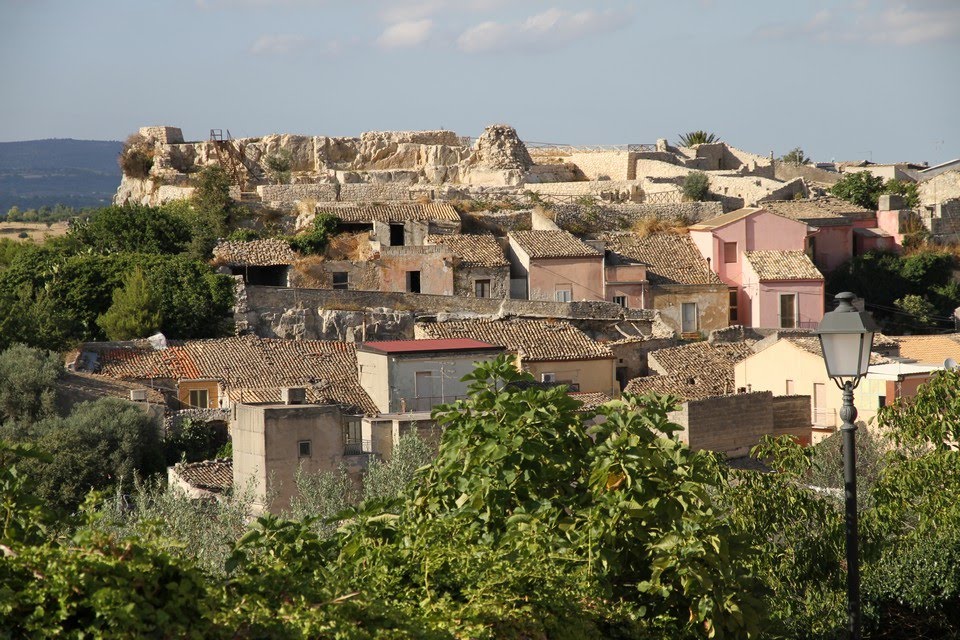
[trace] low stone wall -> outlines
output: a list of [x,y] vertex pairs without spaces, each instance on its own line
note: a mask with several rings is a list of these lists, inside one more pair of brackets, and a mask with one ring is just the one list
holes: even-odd
[[432,295],[391,292],[249,286],[238,292],[235,313],[235,323],[239,332],[251,332],[262,337],[277,337],[295,339],[320,339],[352,341],[366,339],[412,339],[414,323],[420,318],[433,317],[439,319],[520,317],[565,319],[583,326],[605,325],[609,330],[607,339],[620,335],[612,326],[624,321],[649,335],[656,335],[661,326],[652,310],[626,310],[612,303],[597,301],[586,301],[570,303]]
[[730,457],[740,457],[748,454],[750,449],[757,444],[762,436],[773,433],[773,405],[771,392],[748,393],[713,397],[685,402],[678,411],[670,412],[670,420],[685,428],[679,437],[693,449],[720,452]]
[[802,444],[806,445],[810,443],[811,435],[811,397],[807,395],[796,395],[792,396],[777,396],[773,398],[773,419],[774,435],[790,435]]
[[267,185],[258,186],[257,191],[264,202],[284,204],[293,204],[299,200],[312,199],[318,202],[333,202],[338,201],[340,185],[325,183],[313,184]]
[[672,204],[649,203],[611,204],[604,204],[587,207],[580,205],[555,205],[548,207],[556,213],[555,222],[562,227],[586,228],[596,231],[612,231],[628,229],[641,219],[656,218],[668,221],[680,219],[692,223],[700,222],[720,215],[724,212],[722,202],[684,202]]
[[377,183],[346,183],[339,185],[339,200],[346,202],[370,202],[393,201],[410,201],[410,187],[405,184]]
[[774,165],[774,178],[786,182],[798,178],[802,178],[808,182],[812,182],[831,185],[835,184],[842,177],[839,172],[822,170],[816,167],[804,165],[797,165],[776,161]]
[[636,157],[635,153],[627,151],[587,151],[571,153],[568,160],[579,168],[582,173],[590,180],[633,180],[635,176],[635,165]]

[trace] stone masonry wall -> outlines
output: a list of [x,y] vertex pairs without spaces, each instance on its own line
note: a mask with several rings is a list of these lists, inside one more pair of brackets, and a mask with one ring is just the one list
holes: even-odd
[[334,202],[338,200],[339,190],[340,185],[324,183],[318,184],[267,185],[258,186],[257,191],[264,202],[286,204],[292,204],[299,200],[312,199],[318,202]]
[[757,444],[762,436],[773,432],[773,405],[770,391],[720,396],[685,402],[681,409],[670,414],[670,419],[685,428],[680,438],[694,449],[722,452],[731,457],[739,457],[747,454],[750,448]]
[[594,231],[612,231],[628,229],[640,220],[652,217],[667,221],[683,220],[692,224],[713,218],[723,213],[722,202],[684,202],[672,204],[646,203],[614,204],[603,204],[588,208],[580,205],[553,205],[549,207],[555,214],[555,222],[563,228],[572,227],[588,228]]
[[777,396],[773,398],[773,426],[775,435],[790,435],[797,439],[801,444],[809,444],[811,433],[811,397],[807,395],[798,395],[794,396]]
[[582,173],[590,180],[635,180],[635,168],[636,154],[628,151],[587,151],[585,152],[573,152],[567,159],[579,168]]

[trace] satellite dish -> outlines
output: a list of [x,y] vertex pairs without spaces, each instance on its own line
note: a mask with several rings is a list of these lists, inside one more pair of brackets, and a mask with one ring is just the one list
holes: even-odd
[[958,365],[957,361],[952,358],[947,358],[944,362],[944,368],[948,370],[953,370],[957,369]]

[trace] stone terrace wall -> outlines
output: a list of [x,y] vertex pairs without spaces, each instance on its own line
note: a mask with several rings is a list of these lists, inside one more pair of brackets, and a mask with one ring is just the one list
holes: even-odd
[[411,197],[409,184],[375,183],[345,183],[340,185],[339,200],[346,202],[372,202],[395,201],[409,201]]
[[811,436],[811,397],[807,395],[799,395],[797,396],[777,396],[773,398],[773,426],[775,435],[791,435],[804,445],[809,444]]
[[763,435],[774,433],[772,393],[768,392],[748,393],[713,397],[683,403],[681,409],[670,414],[670,420],[684,427],[679,437],[693,449],[723,452],[732,458],[748,454],[750,448],[757,444]]
[[625,310],[611,303],[601,302],[560,303],[518,300],[505,300],[372,291],[308,289],[250,286],[238,290],[234,319],[238,333],[252,332],[262,337],[356,341],[366,339],[413,339],[415,321],[428,317],[440,319],[518,317],[566,319],[579,326],[592,327],[607,336],[620,335],[612,326],[623,321],[651,336],[660,328],[654,312],[647,310]]
[[833,185],[839,180],[841,176],[838,172],[828,171],[811,166],[803,165],[796,165],[777,161],[774,165],[774,178],[786,182],[798,178],[802,178],[808,182],[810,182]]
[[336,202],[339,197],[339,189],[341,185],[325,183],[313,184],[269,185],[257,186],[257,192],[265,203],[293,204],[298,200],[312,199],[318,202]]
[[653,217],[668,221],[679,219],[694,223],[710,219],[723,213],[722,202],[685,202],[674,204],[644,203],[617,204],[606,204],[588,208],[578,205],[554,205],[549,207],[555,214],[555,221],[560,227],[587,228],[597,231],[611,231],[628,229],[639,220]]
[[589,180],[634,180],[636,175],[635,170],[636,153],[627,151],[593,151],[579,152],[573,151],[567,160],[576,165]]

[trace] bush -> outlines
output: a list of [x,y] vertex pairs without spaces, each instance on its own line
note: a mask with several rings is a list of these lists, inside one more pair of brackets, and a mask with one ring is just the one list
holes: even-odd
[[844,174],[830,189],[830,193],[835,196],[864,208],[873,210],[877,210],[879,197],[883,192],[884,181],[881,177],[876,177],[867,171],[859,171]]
[[712,143],[717,141],[717,136],[713,133],[700,130],[688,132],[683,134],[679,134],[679,141],[681,146],[688,147],[692,147],[699,144]]
[[0,353],[0,423],[11,422],[28,425],[54,413],[55,392],[54,387],[63,370],[62,362],[56,353],[16,344]]
[[695,171],[688,174],[684,179],[682,187],[683,198],[689,201],[705,201],[709,192],[709,177],[703,172]]
[[160,311],[160,302],[150,285],[140,267],[136,267],[125,279],[122,287],[115,290],[113,294],[113,302],[107,312],[98,318],[97,322],[110,340],[127,340],[146,337],[156,332],[162,325],[162,317]]
[[153,165],[153,150],[147,146],[145,139],[138,134],[132,134],[124,143],[118,161],[120,167],[124,175],[134,178],[141,179],[147,178]]
[[275,180],[277,184],[284,184],[289,183],[291,175],[291,169],[292,159],[290,151],[286,149],[280,149],[274,154],[269,155],[264,159],[264,163],[271,177]]
[[326,213],[321,213],[316,215],[310,228],[298,235],[293,237],[289,242],[291,249],[305,255],[318,255],[324,252],[331,236],[336,233],[341,219]]

